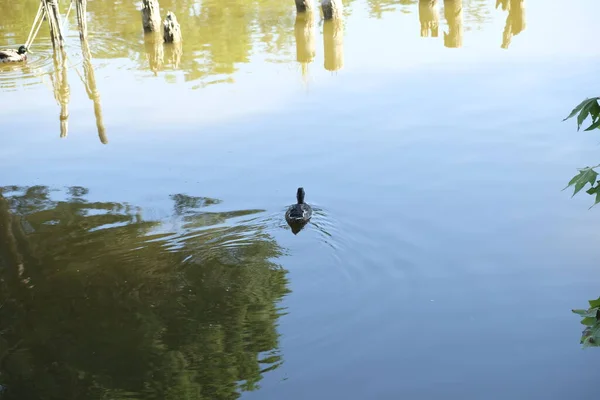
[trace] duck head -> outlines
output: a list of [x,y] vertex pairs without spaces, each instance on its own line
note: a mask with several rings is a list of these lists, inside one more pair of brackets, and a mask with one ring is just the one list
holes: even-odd
[[19,55],[23,55],[27,53],[28,51],[28,49],[23,45],[18,48],[18,53]]
[[298,204],[302,204],[304,203],[305,193],[304,189],[301,186],[297,191],[297,200]]

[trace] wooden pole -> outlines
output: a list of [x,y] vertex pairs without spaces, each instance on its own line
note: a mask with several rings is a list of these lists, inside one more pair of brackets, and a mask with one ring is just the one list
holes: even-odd
[[145,32],[160,32],[161,27],[160,6],[157,0],[142,0],[142,11],[141,9],[142,16],[143,28]]
[[341,0],[321,0],[321,4],[322,8],[323,16],[325,20],[337,19],[341,19],[343,15],[343,5]]
[[295,0],[296,8],[298,13],[311,12],[313,9],[313,0]]
[[182,36],[180,26],[174,13],[169,11],[167,14],[165,19],[163,23],[163,38],[166,43],[178,43],[182,41]]
[[47,19],[49,24],[50,34],[53,47],[56,49],[57,47],[62,49],[64,46],[64,38],[62,33],[62,29],[60,21],[60,16],[58,2],[57,0],[40,0],[43,1]]
[[462,8],[462,0],[444,0],[444,16],[447,22],[449,30],[449,33],[444,32],[444,45],[449,48],[458,48],[462,47],[463,33]]
[[438,37],[439,19],[439,14],[437,4],[437,0],[419,0],[419,16],[421,28],[421,37]]
[[343,67],[343,24],[341,20],[330,20],[323,23],[324,51],[324,66],[327,71],[337,71]]

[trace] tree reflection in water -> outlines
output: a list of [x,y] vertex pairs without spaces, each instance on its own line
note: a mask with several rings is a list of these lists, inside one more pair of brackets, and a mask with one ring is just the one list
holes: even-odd
[[282,310],[276,305],[287,292],[286,271],[273,262],[283,251],[256,219],[233,223],[232,218],[256,215],[259,211],[207,212],[219,200],[178,195],[173,196],[175,215],[181,226],[181,232],[157,233],[161,222],[144,220],[139,209],[126,204],[88,201],[86,188],[72,187],[66,191],[66,200],[55,200],[49,187],[0,187],[0,383],[4,388],[2,399],[118,399],[122,398],[191,399],[235,399],[242,390],[255,390],[264,372],[278,367],[283,362],[278,350],[276,322]]

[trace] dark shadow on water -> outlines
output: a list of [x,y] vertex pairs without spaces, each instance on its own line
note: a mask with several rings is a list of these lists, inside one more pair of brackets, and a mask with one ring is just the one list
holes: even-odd
[[161,221],[146,220],[138,207],[116,202],[89,202],[86,188],[72,187],[60,192],[61,200],[55,200],[54,191],[45,186],[0,188],[0,384],[4,389],[1,399],[235,399],[244,391],[255,390],[264,373],[280,366],[283,361],[278,346],[277,320],[283,312],[278,303],[288,293],[286,271],[273,261],[283,252],[256,216],[260,210],[209,211],[211,207],[221,206],[219,200],[177,194],[172,196],[175,211],[166,227]]

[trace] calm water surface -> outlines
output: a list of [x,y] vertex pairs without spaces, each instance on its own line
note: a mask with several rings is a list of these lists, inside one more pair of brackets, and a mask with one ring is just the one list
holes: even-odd
[[[185,38],[182,46],[165,46],[142,34],[138,2],[89,0],[89,44],[80,44],[74,12],[66,22],[67,63],[55,65],[46,26],[37,36],[27,65],[0,66],[0,396],[6,399],[470,399],[596,399],[598,351],[580,349],[580,320],[569,311],[600,295],[597,210],[588,210],[590,199],[560,191],[580,166],[597,164],[597,137],[560,121],[577,102],[600,92],[597,74],[600,51],[593,33],[600,7],[596,0],[551,2],[546,0],[477,1],[346,0],[343,24],[323,23],[319,16],[297,18],[292,0],[162,0],[163,13],[175,11]],[[0,0],[0,47],[15,47],[25,42],[39,2]],[[300,185],[316,212],[311,224],[294,236],[282,217]]]

